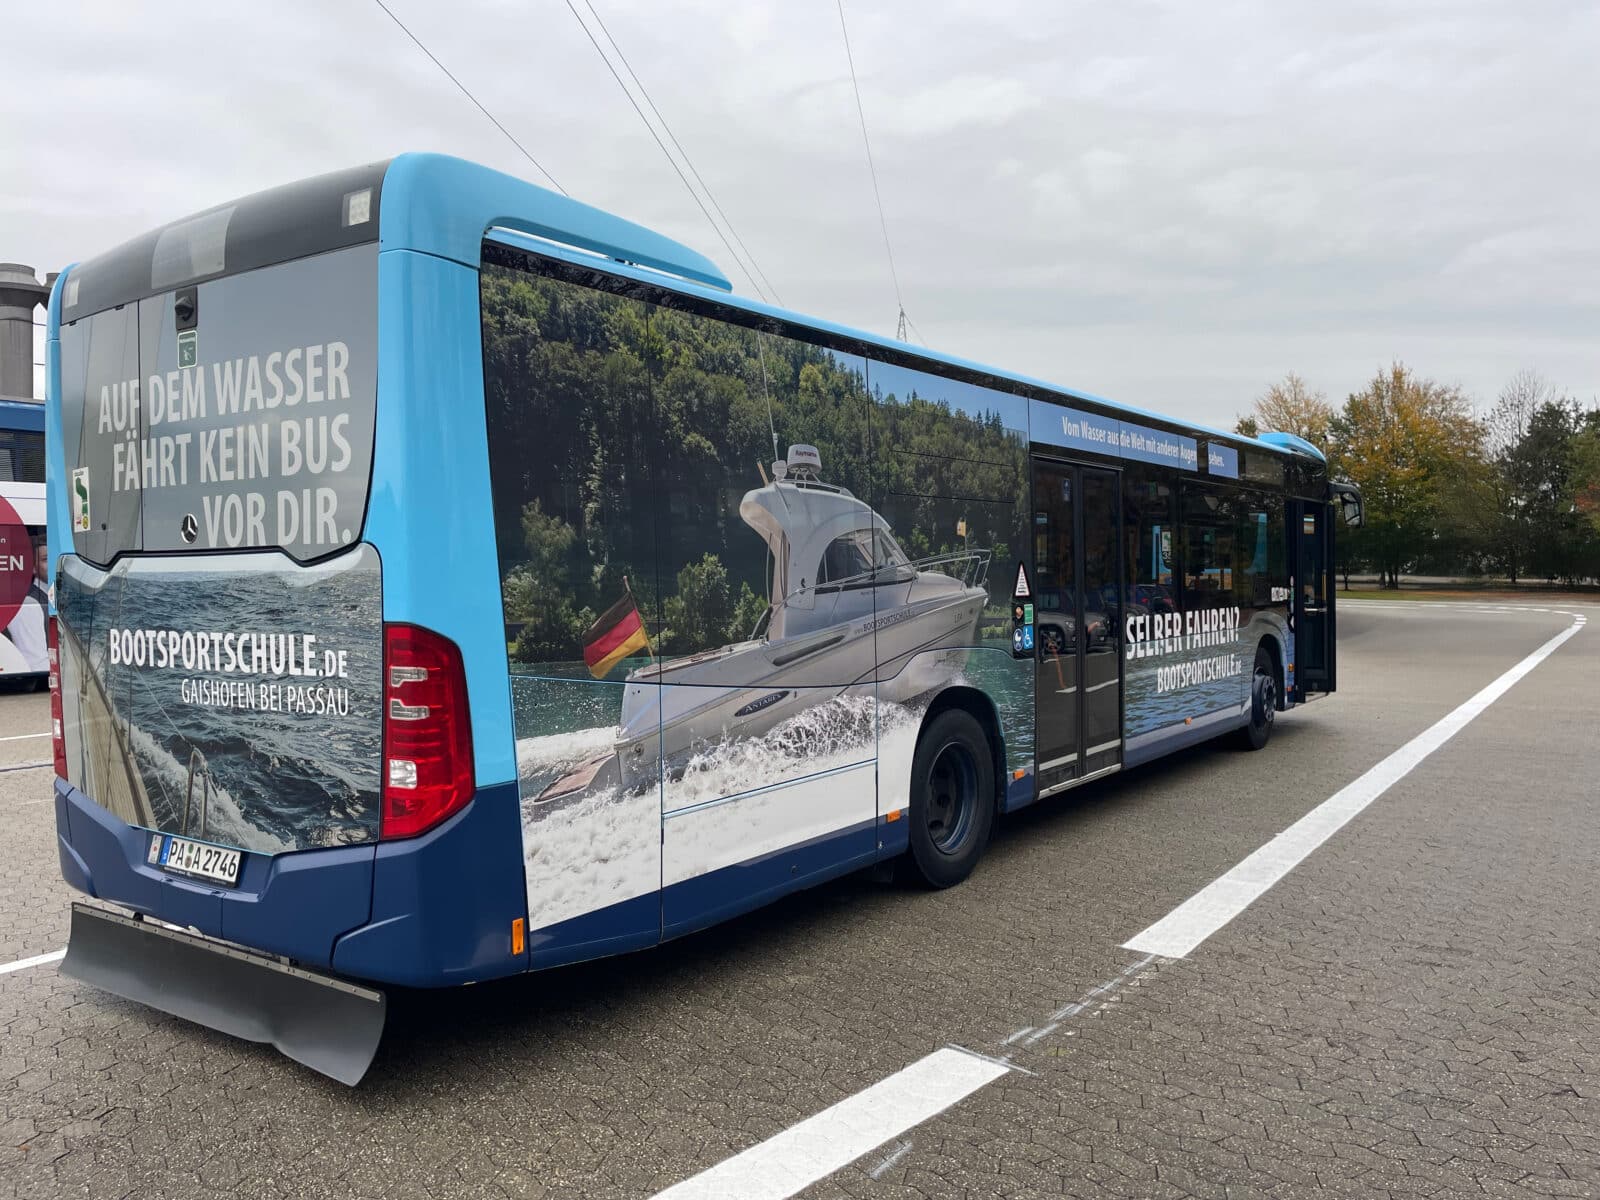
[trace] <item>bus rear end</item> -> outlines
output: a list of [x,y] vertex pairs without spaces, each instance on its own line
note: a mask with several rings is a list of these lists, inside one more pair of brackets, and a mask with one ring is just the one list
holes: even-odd
[[[64,273],[52,298],[49,390],[55,759],[61,869],[71,885],[112,907],[76,905],[66,973],[181,1016],[263,1042],[348,1083],[364,1073],[384,1023],[383,981],[426,986],[501,975],[523,965],[521,855],[495,850],[517,826],[516,799],[477,787],[466,669],[451,618],[418,623],[419,529],[391,515],[450,504],[448,489],[394,501],[413,481],[399,453],[375,471],[376,447],[404,445],[415,433],[406,371],[388,368],[380,389],[380,219],[383,163],[284,187],[171,225]],[[435,595],[422,610],[449,614]]]

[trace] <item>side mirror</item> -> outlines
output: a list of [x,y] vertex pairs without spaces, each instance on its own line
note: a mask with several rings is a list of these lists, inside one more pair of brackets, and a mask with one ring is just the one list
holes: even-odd
[[1364,522],[1364,507],[1360,490],[1355,484],[1345,481],[1334,481],[1329,484],[1330,499],[1339,504],[1344,521],[1348,527],[1359,528]]

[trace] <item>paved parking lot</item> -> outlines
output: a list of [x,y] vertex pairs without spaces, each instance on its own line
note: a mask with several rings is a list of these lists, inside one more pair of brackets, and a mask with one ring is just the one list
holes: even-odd
[[[1104,1196],[1600,1196],[1600,783],[1600,628],[1576,635],[1187,958],[1147,957],[1122,945],[1572,624],[1564,612],[1411,603],[1341,609],[1341,692],[1281,719],[1271,747],[1254,755],[1209,746],[1039,806],[1006,824],[972,881],[937,895],[851,877],[653,952],[452,993],[399,995],[379,1058],[361,1088],[349,1091],[274,1054],[83,988],[45,965],[0,974],[0,1195],[650,1197],[953,1044],[1017,1068],[805,1190],[805,1197]],[[6,769],[49,759],[48,739],[0,741],[0,965],[61,947],[70,892],[58,880],[47,769]],[[45,730],[44,696],[0,696],[0,737]]]

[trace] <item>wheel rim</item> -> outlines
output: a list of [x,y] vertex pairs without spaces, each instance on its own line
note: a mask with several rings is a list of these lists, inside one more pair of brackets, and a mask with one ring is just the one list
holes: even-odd
[[952,742],[945,745],[935,756],[928,775],[925,815],[926,828],[934,848],[946,855],[956,854],[965,843],[973,826],[977,797],[977,769],[971,753],[963,744]]
[[1274,677],[1268,672],[1258,671],[1255,676],[1255,696],[1257,724],[1269,728],[1274,723],[1276,707],[1276,687]]

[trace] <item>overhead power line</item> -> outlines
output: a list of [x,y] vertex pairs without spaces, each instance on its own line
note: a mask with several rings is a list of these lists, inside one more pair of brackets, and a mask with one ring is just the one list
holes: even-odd
[[569,195],[566,191],[547,169],[542,166],[527,149],[428,48],[382,0],[373,0],[377,5],[471,102],[562,195]]
[[[649,98],[647,91],[634,73],[599,17],[589,0],[585,0],[585,4],[614,48],[647,102],[688,167],[727,226],[728,233],[724,233],[722,226],[713,218],[704,201],[694,187],[652,123],[646,116],[638,101],[630,90],[589,26],[584,20],[572,0],[565,0],[567,6],[635,111],[670,164],[690,195],[752,287],[763,300],[769,299],[756,277],[766,280],[747,249],[742,258],[729,239],[730,233],[742,248],[743,243],[700,176],[654,104]],[[776,299],[776,291],[772,289],[772,297]]]
[[904,306],[871,148],[848,32],[842,0],[837,0],[837,4],[853,89],[857,107],[870,175],[898,309],[897,336],[898,340],[906,340],[908,320]]
[[768,293],[781,305],[782,301],[777,291],[766,276],[707,185],[650,96],[646,87],[634,71],[626,56],[590,0],[584,0],[585,5],[597,24],[668,138],[723,223]]

